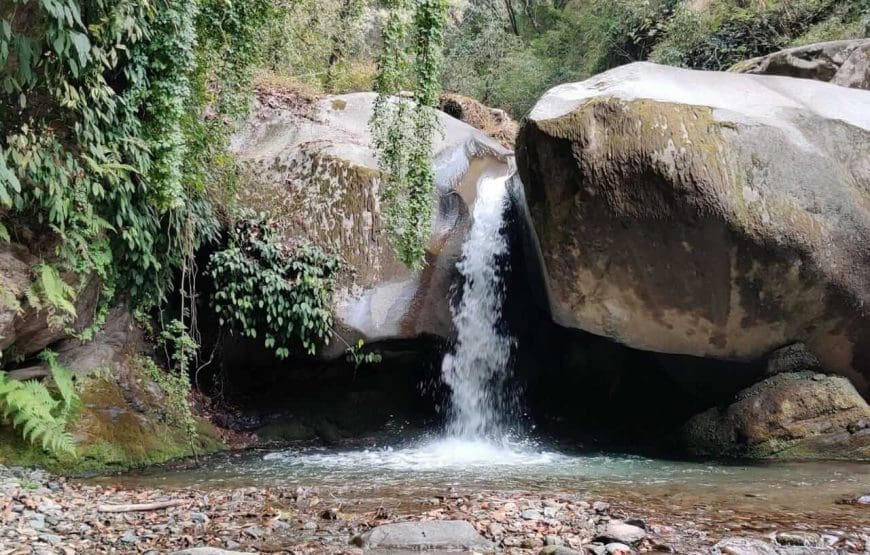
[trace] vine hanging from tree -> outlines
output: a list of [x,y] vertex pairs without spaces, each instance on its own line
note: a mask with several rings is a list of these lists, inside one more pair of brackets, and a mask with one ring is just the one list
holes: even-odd
[[[389,15],[382,32],[383,48],[379,58],[375,89],[379,94],[370,123],[380,168],[384,175],[381,195],[389,238],[400,260],[408,267],[418,269],[425,264],[425,248],[431,231],[432,203],[435,176],[431,161],[432,140],[437,128],[436,106],[440,92],[440,73],[442,61],[443,31],[447,9],[447,0],[385,0]],[[393,97],[409,87],[413,90],[413,102]]]

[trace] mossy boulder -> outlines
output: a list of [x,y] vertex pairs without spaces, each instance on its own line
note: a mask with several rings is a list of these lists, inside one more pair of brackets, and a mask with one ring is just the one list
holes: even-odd
[[734,360],[758,360],[782,346],[803,341],[825,370],[849,376],[864,394],[870,379],[870,93],[804,79],[687,70],[636,62],[582,82],[558,86],[544,95],[524,122],[517,143],[517,163],[523,186],[515,190],[519,206],[526,205],[533,235],[528,242],[528,254],[542,261],[547,303],[556,322],[595,333],[644,350]]
[[66,340],[56,347],[60,363],[73,374],[80,400],[69,419],[68,431],[72,433],[76,446],[76,456],[56,458],[22,440],[17,431],[6,426],[0,427],[0,463],[10,465],[43,466],[62,473],[131,468],[219,450],[224,447],[216,429],[206,419],[196,418],[196,437],[189,436],[169,394],[155,380],[155,372],[164,372],[147,356],[147,345],[129,312],[117,307],[110,312],[105,328],[97,333],[93,341],[84,343],[74,340]]
[[870,407],[846,378],[809,372],[795,372],[775,375],[738,393],[730,405],[710,409],[692,418],[682,430],[680,438],[684,447],[694,455],[764,458],[870,459]]

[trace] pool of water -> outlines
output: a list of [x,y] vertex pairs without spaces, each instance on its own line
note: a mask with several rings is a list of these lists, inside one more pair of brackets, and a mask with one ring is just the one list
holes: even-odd
[[297,486],[321,488],[331,495],[367,505],[391,503],[398,507],[450,492],[521,492],[570,494],[643,506],[646,510],[690,517],[740,513],[762,519],[798,521],[816,521],[827,526],[866,524],[870,519],[870,509],[844,504],[842,500],[870,492],[870,463],[818,462],[725,463],[714,461],[676,461],[615,454],[561,452],[536,443],[518,441],[486,442],[455,439],[426,439],[404,445],[361,448],[296,448],[274,451],[258,450],[226,454],[204,459],[198,468],[153,468],[143,472],[97,478],[97,482],[125,485],[129,487],[202,488]]

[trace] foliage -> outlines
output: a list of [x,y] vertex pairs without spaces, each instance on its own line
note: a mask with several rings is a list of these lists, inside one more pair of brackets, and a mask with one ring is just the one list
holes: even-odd
[[[140,358],[151,379],[166,393],[168,402],[167,411],[174,423],[184,429],[195,456],[195,446],[198,435],[197,422],[190,401],[191,385],[189,374],[177,367],[170,371],[166,371],[159,367],[152,359],[145,357]],[[174,343],[179,336],[183,342],[191,341],[187,335],[184,325],[176,319],[167,327],[172,330],[163,333],[169,335],[163,337],[163,343]],[[172,354],[178,353],[177,348]],[[189,363],[189,357],[184,364]],[[184,353],[184,347],[180,350]]]
[[375,9],[375,2],[368,0],[275,0],[263,35],[264,49],[264,70],[272,81],[277,77],[290,82],[292,86],[305,88],[317,92],[341,93],[371,90],[375,72],[373,61],[376,47],[368,36],[379,23],[380,13]]
[[816,41],[864,37],[870,30],[870,0],[713,0],[701,4],[684,0],[507,0],[500,2],[485,0],[466,0],[456,8],[446,33],[445,62],[442,80],[445,89],[477,98],[489,105],[505,109],[517,117],[524,116],[544,91],[559,83],[582,80],[619,65],[649,59],[662,63],[708,69],[724,69],[739,60],[768,53],[788,46]]
[[8,420],[14,427],[19,428],[23,437],[32,443],[40,443],[43,449],[55,455],[63,453],[75,455],[75,448],[72,436],[65,430],[69,413],[78,399],[70,374],[58,363],[54,354],[50,351],[44,351],[42,357],[50,369],[57,394],[55,398],[45,385],[35,380],[20,381],[9,378],[6,372],[0,371],[0,410],[4,419]]
[[226,325],[247,337],[254,338],[262,337],[265,347],[274,350],[278,358],[285,358],[300,345],[307,354],[314,354],[318,345],[330,340],[333,318],[330,309],[331,296],[340,265],[339,260],[315,247],[304,245],[291,248],[281,243],[277,234],[263,217],[244,216],[238,221],[231,233],[227,247],[216,252],[211,256],[207,270],[216,285],[211,303],[222,325]]
[[[269,0],[234,2],[219,0],[140,2],[136,0],[11,0],[0,9],[0,136],[0,211],[54,231],[60,240],[56,262],[48,262],[57,274],[99,275],[104,285],[102,304],[107,306],[116,290],[129,291],[137,301],[154,306],[166,297],[174,271],[186,261],[191,249],[216,234],[212,190],[227,184],[221,177],[231,125],[247,107],[247,90],[260,45],[257,34],[266,17]],[[69,314],[68,295],[43,298],[43,302]],[[42,266],[37,272],[38,278],[52,277]]]
[[[425,262],[425,248],[431,231],[434,173],[431,162],[432,139],[437,129],[437,118],[434,109],[440,93],[440,74],[442,61],[443,31],[447,6],[446,0],[388,0],[389,15],[382,32],[383,46],[378,62],[378,73],[374,88],[379,94],[370,124],[380,167],[385,176],[381,196],[386,217],[388,236],[400,260],[410,268],[421,268]],[[413,87],[413,101],[391,98],[404,90],[406,83]]]
[[[723,70],[742,60],[767,54],[791,45],[814,26],[835,18],[841,22],[856,20],[862,14],[866,14],[868,6],[860,9],[861,2],[847,3],[840,0],[785,0],[770,3],[746,4],[730,0],[717,2],[708,11],[698,12],[685,5],[681,6],[666,28],[666,38],[656,48],[652,58],[660,62],[695,68]],[[825,38],[845,38],[839,36]]]
[[345,352],[346,360],[356,368],[366,364],[378,363],[382,361],[382,356],[376,352],[368,352],[364,351],[365,341],[360,338],[356,344],[348,347]]

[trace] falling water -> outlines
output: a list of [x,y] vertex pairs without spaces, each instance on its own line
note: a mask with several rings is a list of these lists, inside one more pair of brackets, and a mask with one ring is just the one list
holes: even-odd
[[507,200],[506,184],[508,177],[494,177],[481,180],[473,213],[473,223],[462,249],[462,258],[456,266],[465,279],[460,302],[453,310],[453,320],[457,330],[457,340],[451,353],[446,355],[442,364],[442,377],[451,390],[451,404],[448,415],[447,436],[463,440],[500,439],[506,435],[511,399],[504,393],[513,338],[503,332],[499,327],[505,291],[503,264],[509,247],[502,231]]

